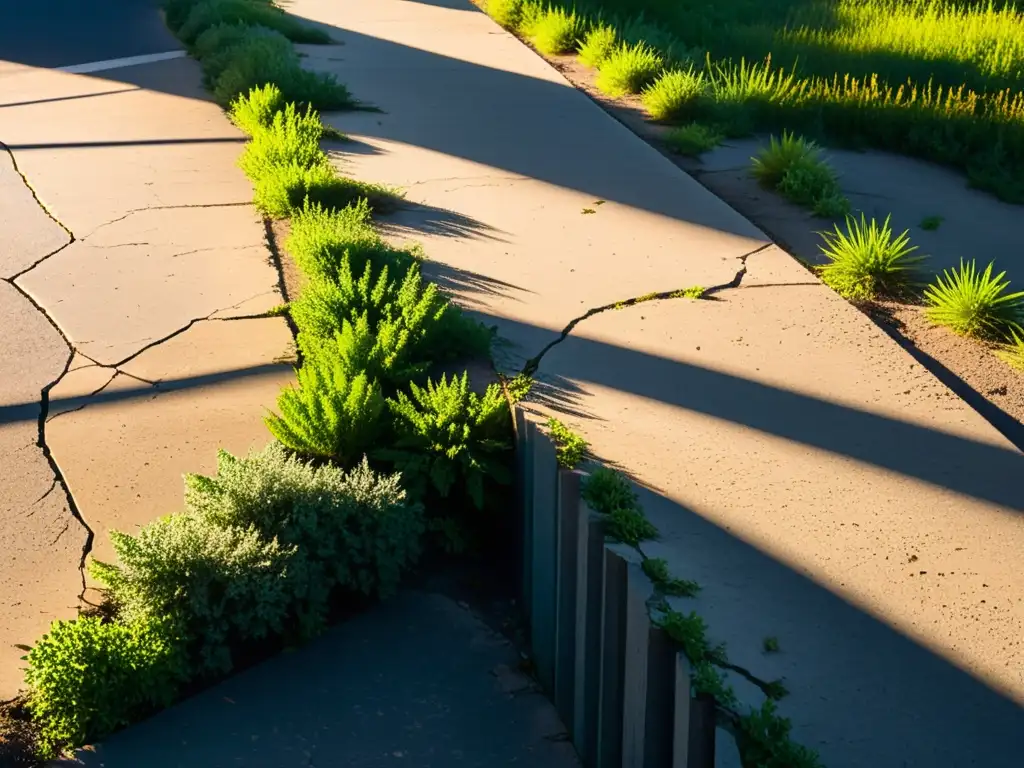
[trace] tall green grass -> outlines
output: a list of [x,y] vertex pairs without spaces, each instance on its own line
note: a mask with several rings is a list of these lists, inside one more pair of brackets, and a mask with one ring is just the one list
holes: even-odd
[[[575,9],[587,29],[579,49],[582,62],[604,70],[610,53],[644,44],[672,70],[684,69],[694,59],[706,77],[705,91],[675,119],[719,125],[728,136],[739,137],[758,131],[796,131],[825,141],[890,150],[964,170],[971,184],[1011,202],[1024,203],[1024,13],[1010,2],[957,2],[946,0],[552,0],[552,8]],[[653,114],[662,120],[673,104],[649,98]],[[622,82],[607,82],[607,93],[623,93]],[[622,68],[621,54],[613,70]],[[674,95],[675,102],[691,100]]]

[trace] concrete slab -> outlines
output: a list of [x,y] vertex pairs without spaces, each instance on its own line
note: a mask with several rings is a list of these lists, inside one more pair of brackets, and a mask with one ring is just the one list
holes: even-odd
[[[711,633],[737,647],[737,659],[773,671],[751,655],[766,634],[780,637],[793,692],[782,708],[830,768],[862,766],[1013,765],[1018,762],[1024,695],[1019,637],[1024,626],[1024,585],[1014,564],[1021,543],[1024,506],[1014,480],[1024,468],[1024,457],[874,325],[775,247],[749,257],[741,289],[720,292],[714,301],[673,300],[602,312],[579,324],[541,360],[533,406],[559,415],[591,440],[598,455],[655,489],[644,497],[664,535],[663,552],[678,575],[703,582]],[[385,113],[331,118],[363,144],[345,160],[360,178],[405,185],[422,210],[406,214],[434,263],[428,266],[505,336],[514,352],[498,359],[499,368],[534,356],[589,309],[658,291],[725,282],[766,238],[566,83],[540,59],[466,4],[459,10],[425,3],[297,0],[295,13],[338,26],[344,61],[309,58],[311,65],[341,73],[359,97],[375,102]]]
[[263,224],[250,206],[139,210],[94,230],[18,279],[18,283],[41,305],[45,307],[77,349],[101,364],[114,365],[187,326],[192,321],[214,315],[257,314],[281,303],[277,274],[266,247]]
[[[912,241],[929,260],[923,266],[931,275],[959,265],[961,259],[976,259],[983,265],[994,259],[998,268],[1008,270],[1011,279],[1024,280],[1024,257],[1019,246],[1022,207],[1001,202],[987,193],[968,187],[962,173],[898,155],[876,151],[860,152],[828,148],[822,150],[823,157],[837,170],[841,188],[851,201],[853,213],[882,221],[889,215],[895,232],[909,231]],[[796,252],[821,264],[825,260],[817,247],[822,240],[814,234],[816,230],[832,230],[832,222],[814,217],[754,183],[749,174],[750,159],[769,143],[767,137],[734,140],[703,155],[692,169],[709,188],[740,204],[746,213],[774,232],[783,232],[797,241],[789,244]],[[938,216],[943,220],[937,231],[921,229],[923,219]]]
[[46,425],[50,447],[81,510],[96,537],[91,555],[101,560],[112,559],[108,531],[113,529],[131,532],[158,516],[181,510],[184,472],[214,472],[219,447],[240,455],[270,440],[262,421],[267,408],[274,406],[279,389],[293,379],[292,362],[286,358],[292,337],[283,318],[205,321],[143,353],[122,368],[102,390],[89,394],[105,375],[86,367],[68,374],[50,393],[56,413]]
[[71,236],[61,227],[41,208],[15,166],[11,154],[0,148],[0,277],[9,279],[67,244]]
[[107,740],[51,766],[103,766],[107,768],[183,768],[187,766],[269,768],[328,765],[374,768],[397,765],[413,768],[446,768],[453,765],[481,768],[503,765],[527,765],[539,768],[573,768],[580,765],[554,709],[542,694],[525,690],[509,691],[506,680],[519,661],[515,649],[468,611],[445,596],[410,591],[336,627],[298,652],[283,654]]
[[53,618],[73,616],[77,609],[77,597],[81,589],[80,562],[88,534],[71,513],[64,487],[59,483],[38,441],[43,389],[60,377],[71,355],[65,342],[40,312],[9,283],[0,281],[0,416],[0,547],[5,555],[0,560],[0,694],[0,701],[14,696],[22,684],[21,657],[25,653],[15,645],[32,643],[47,627]]

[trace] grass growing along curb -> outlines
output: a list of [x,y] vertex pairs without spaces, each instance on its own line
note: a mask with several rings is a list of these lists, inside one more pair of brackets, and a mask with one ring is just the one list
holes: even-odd
[[664,72],[650,85],[641,92],[641,100],[643,105],[653,119],[661,121],[678,121],[685,118],[694,111],[696,103],[704,95],[707,85],[704,73],[691,66],[687,69],[675,69]]
[[619,96],[639,93],[656,79],[664,65],[664,60],[654,49],[644,43],[640,43],[633,45],[623,44],[613,49],[599,66],[595,85],[604,93],[611,96]]
[[330,36],[325,32],[301,21],[268,2],[255,2],[251,0],[204,0],[193,6],[183,22],[174,32],[185,45],[191,47],[203,32],[219,24],[244,24],[250,26],[259,26],[278,31],[294,43],[325,44],[332,42]]
[[947,270],[925,289],[924,297],[926,302],[925,316],[934,324],[944,326],[959,335],[984,339],[1001,340],[1009,338],[1013,332],[1024,332],[1024,291],[1006,293],[1010,281],[1005,280],[1005,271],[993,276],[993,263],[989,264],[982,273],[977,270],[974,260],[968,263],[961,262],[958,269]]
[[[724,644],[712,644],[707,636],[708,626],[696,612],[685,613],[672,605],[667,598],[686,598],[695,596],[700,588],[695,582],[673,577],[665,560],[648,557],[641,548],[643,542],[657,539],[658,531],[648,520],[629,481],[618,473],[604,467],[595,471],[584,481],[581,491],[590,508],[604,517],[607,537],[633,548],[640,558],[643,570],[655,587],[655,598],[649,605],[652,621],[662,627],[691,662],[691,685],[694,692],[710,694],[714,697],[720,718],[736,737],[743,765],[758,768],[822,768],[816,752],[794,742],[791,736],[791,723],[778,714],[775,702],[787,693],[781,681],[760,681],[731,664]],[[764,692],[766,697],[761,706],[741,713],[736,695],[722,670],[739,671]],[[778,650],[778,641],[771,637],[773,650]],[[765,639],[765,648],[769,649],[769,639]]]
[[[855,146],[875,147],[955,167],[966,173],[970,183],[1010,202],[1024,203],[1024,43],[1024,21],[1013,11],[994,11],[976,7],[953,9],[927,3],[897,4],[887,0],[837,0],[845,21],[840,26],[823,26],[817,6],[797,9],[787,0],[768,0],[764,3],[700,0],[593,0],[552,0],[551,7],[576,11],[588,29],[580,48],[581,62],[599,69],[616,46],[644,44],[670,65],[700,58],[709,86],[686,119],[717,124],[733,139],[759,131],[797,130]],[[501,23],[515,33],[525,34],[521,19],[507,18]],[[492,4],[513,5],[509,0],[492,0]],[[621,85],[607,92],[622,93]]]
[[715,127],[694,122],[671,130],[666,136],[664,140],[669,149],[676,153],[688,156],[697,156],[714,148],[723,142],[726,137]]
[[868,301],[883,293],[898,297],[917,285],[917,270],[924,257],[913,255],[917,247],[910,244],[908,231],[894,237],[888,216],[880,226],[873,218],[869,223],[862,213],[859,220],[847,216],[845,232],[836,225],[833,232],[821,233],[824,243],[820,249],[829,261],[816,269],[823,281],[843,297],[855,301]]
[[542,15],[530,25],[530,40],[539,51],[548,55],[565,54],[576,51],[583,28],[582,21],[574,11],[569,11],[559,8],[544,10]]
[[822,158],[817,144],[784,131],[780,140],[771,135],[769,146],[762,149],[752,160],[751,172],[762,185],[779,192],[789,200],[810,210],[816,215],[830,218],[847,214],[849,210],[849,203],[841,191],[836,174]]

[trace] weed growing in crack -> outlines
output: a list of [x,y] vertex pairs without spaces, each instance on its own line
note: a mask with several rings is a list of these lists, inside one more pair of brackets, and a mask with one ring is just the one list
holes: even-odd
[[837,175],[821,157],[817,144],[784,131],[781,140],[772,135],[770,144],[752,159],[751,172],[762,185],[778,191],[794,203],[810,209],[817,215],[829,218],[846,214],[849,210],[849,204],[839,187]]
[[764,637],[762,645],[765,653],[776,653],[780,651],[779,641],[775,636]]
[[584,460],[589,448],[589,444],[584,438],[571,430],[556,418],[548,418],[547,426],[556,449],[556,458],[560,466],[567,469],[574,469]]
[[944,221],[944,217],[936,215],[926,217],[920,222],[919,226],[922,230],[929,231],[937,231]]
[[516,31],[519,27],[522,19],[524,0],[486,0],[485,7],[486,12],[494,21],[507,30]]
[[791,724],[789,720],[778,715],[775,702],[769,698],[759,709],[755,709],[737,719],[738,739],[744,759],[744,764],[766,768],[822,768],[818,755],[813,751],[794,742],[791,737]]
[[660,594],[667,597],[694,597],[699,593],[700,587],[696,582],[671,576],[667,561],[661,558],[647,558],[643,559],[642,566],[643,571],[654,584]]
[[695,122],[673,129],[666,135],[665,142],[669,149],[678,154],[693,157],[698,156],[713,149],[723,142],[725,138],[724,134],[715,127],[700,123]]
[[959,335],[989,339],[1005,339],[1010,334],[1024,332],[1024,291],[1006,293],[1010,281],[1005,280],[1005,271],[993,276],[993,263],[989,264],[983,272],[978,272],[974,260],[968,263],[961,262],[958,269],[947,270],[925,289],[924,295],[927,306],[924,314],[934,324],[944,326]]
[[[238,97],[231,103],[228,113],[233,123],[248,136],[253,137],[266,131],[275,123],[276,115],[287,111],[286,103],[280,89],[271,82],[262,87],[252,89],[248,94]],[[323,132],[322,124],[316,137],[319,140]],[[294,105],[291,106],[294,114]]]
[[704,73],[692,65],[687,69],[675,69],[663,73],[641,92],[641,101],[648,113],[653,119],[661,121],[677,121],[685,118],[694,112],[694,108],[697,102],[704,94],[708,85]]
[[520,373],[511,378],[503,377],[503,381],[506,393],[512,404],[520,402],[528,396],[535,382],[533,378],[527,374]]
[[607,95],[615,97],[638,93],[654,81],[662,70],[664,63],[663,58],[656,51],[645,44],[641,43],[632,46],[624,44],[613,50],[610,54],[599,66],[595,83],[598,89]]
[[627,481],[619,474],[604,468],[600,468],[587,478],[582,487],[581,495],[591,508],[604,516],[608,535],[612,539],[636,548],[643,542],[657,539],[658,532],[654,525],[649,522],[644,514],[635,494]]
[[821,233],[825,244],[819,247],[830,262],[816,269],[824,282],[845,298],[856,301],[871,300],[881,293],[897,296],[904,293],[917,284],[916,272],[924,257],[912,255],[917,247],[910,244],[909,233],[905,231],[894,237],[888,216],[880,226],[873,218],[869,224],[862,213],[859,220],[847,217],[845,233],[836,226],[833,233]]
[[568,11],[556,7],[547,9],[534,21],[529,26],[529,39],[540,52],[549,55],[565,54],[572,52],[577,48],[583,29],[582,19],[573,11]]
[[670,298],[688,298],[694,300],[698,300],[703,298],[708,290],[704,287],[700,286],[692,286],[687,288],[675,291],[670,294]]

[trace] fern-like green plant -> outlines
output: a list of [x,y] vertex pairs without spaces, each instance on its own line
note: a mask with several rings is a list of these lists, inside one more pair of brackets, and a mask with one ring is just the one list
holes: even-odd
[[560,466],[569,469],[574,469],[580,464],[586,455],[590,445],[583,437],[569,429],[566,425],[559,420],[551,417],[546,423],[556,448],[556,458]]
[[193,54],[199,61],[203,76],[204,85],[210,89],[215,88],[220,76],[232,63],[239,54],[240,49],[258,40],[257,46],[265,57],[274,61],[298,64],[297,57],[290,41],[279,32],[260,26],[252,26],[240,23],[228,24],[221,23],[208,29],[201,34],[192,49]]
[[1024,321],[1024,291],[1005,293],[1010,284],[1005,278],[1005,271],[993,276],[993,263],[989,264],[982,273],[977,270],[974,260],[968,263],[961,262],[958,270],[947,270],[925,289],[926,317],[933,323],[947,327],[959,335],[1004,340],[1010,333],[1024,331],[1021,325]]
[[491,384],[481,398],[469,388],[468,373],[448,380],[445,375],[436,383],[430,379],[422,388],[411,382],[409,395],[400,391],[388,403],[395,421],[396,440],[394,448],[376,452],[379,458],[392,461],[419,496],[433,489],[443,498],[449,498],[454,488],[462,486],[477,510],[484,507],[485,479],[506,485],[512,478],[502,459],[511,446],[506,435],[508,423],[507,405],[499,386]]
[[[251,137],[258,133],[271,128],[275,122],[275,115],[285,109],[285,105],[282,93],[276,85],[269,83],[264,86],[251,89],[246,95],[238,97],[231,105],[229,112],[230,119],[238,128]],[[316,132],[308,131],[318,141],[321,137]],[[296,115],[293,104],[292,115]]]
[[270,412],[265,420],[269,430],[281,443],[303,456],[329,458],[343,466],[351,466],[374,445],[380,437],[385,403],[378,384],[363,373],[353,373],[337,345],[324,344],[316,355],[305,361],[297,373],[297,386],[284,388],[278,399],[279,416]]
[[847,217],[845,233],[836,226],[833,233],[822,233],[824,243],[820,248],[829,261],[816,269],[824,282],[845,298],[857,301],[872,300],[878,293],[897,295],[916,284],[916,271],[924,257],[912,255],[917,246],[911,246],[907,230],[895,237],[888,216],[881,225],[873,219],[869,224],[862,213],[859,220]]
[[284,108],[276,112],[265,127],[257,129],[239,157],[238,164],[251,180],[258,180],[267,175],[275,173],[279,167],[293,165],[303,168],[308,168],[317,165],[327,165],[329,161],[319,145],[323,130],[319,115],[309,107],[301,113],[294,104],[287,104]]

